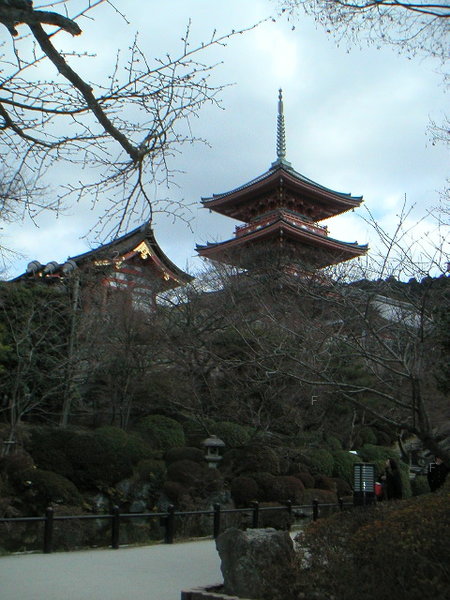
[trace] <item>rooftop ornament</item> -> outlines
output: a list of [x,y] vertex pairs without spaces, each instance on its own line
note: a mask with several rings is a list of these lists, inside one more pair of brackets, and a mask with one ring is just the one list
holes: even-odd
[[219,438],[215,435],[211,435],[209,438],[205,439],[202,443],[205,448],[205,460],[207,461],[210,468],[217,468],[218,464],[222,460],[222,456],[220,454],[220,449],[225,447],[225,443]]
[[271,164],[271,169],[273,169],[282,166],[286,168],[293,168],[290,162],[286,160],[286,144],[285,125],[283,103],[282,93],[282,89],[280,87],[279,91],[277,123],[277,142],[276,146],[277,152],[277,160]]

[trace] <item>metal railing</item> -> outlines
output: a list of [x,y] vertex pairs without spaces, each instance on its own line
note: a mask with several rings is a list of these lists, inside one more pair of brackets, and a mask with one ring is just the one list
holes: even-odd
[[166,512],[136,513],[121,513],[118,507],[114,506],[111,512],[107,514],[69,515],[55,515],[54,510],[50,505],[46,510],[44,516],[26,517],[0,518],[0,524],[10,524],[32,522],[39,522],[44,523],[43,541],[43,552],[47,554],[53,551],[54,524],[58,521],[83,520],[109,520],[111,524],[110,537],[110,548],[119,549],[120,529],[121,525],[124,521],[136,519],[160,519],[160,523],[164,528],[164,543],[172,544],[175,536],[175,517],[200,516],[211,516],[213,521],[212,526],[212,535],[214,539],[220,534],[222,523],[222,517],[227,514],[238,513],[251,515],[251,528],[258,528],[260,524],[261,513],[267,511],[283,511],[291,518],[300,516],[305,518],[304,509],[309,511],[314,521],[318,519],[322,508],[330,507],[342,511],[346,505],[340,497],[336,504],[319,503],[316,499],[307,505],[295,505],[289,500],[284,506],[262,506],[256,501],[249,507],[245,508],[223,509],[220,504],[214,504],[212,510],[187,511],[176,511],[174,505],[169,505]]

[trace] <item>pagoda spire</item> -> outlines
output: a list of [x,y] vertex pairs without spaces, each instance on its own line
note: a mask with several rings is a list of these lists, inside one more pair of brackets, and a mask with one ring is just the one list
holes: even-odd
[[286,168],[292,168],[291,163],[286,160],[286,144],[285,125],[283,105],[282,89],[280,87],[278,98],[277,130],[276,146],[277,154],[277,160],[271,164],[271,169],[273,169],[280,166],[284,166]]

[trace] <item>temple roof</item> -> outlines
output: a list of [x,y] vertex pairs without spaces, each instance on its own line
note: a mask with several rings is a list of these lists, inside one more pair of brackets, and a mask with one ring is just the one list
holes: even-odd
[[362,201],[362,196],[353,196],[349,193],[338,192],[322,185],[306,177],[294,169],[291,164],[286,158],[286,142],[282,90],[279,90],[278,105],[276,145],[276,159],[268,170],[245,184],[224,193],[215,194],[211,197],[202,198],[202,203],[204,207],[224,215],[244,221],[249,221],[254,216],[256,199],[261,206],[267,201],[272,207],[283,205],[287,207],[296,208],[301,214],[308,215],[316,222],[347,211],[358,206]]
[[320,221],[347,211],[359,206],[362,201],[362,196],[353,196],[349,193],[338,192],[319,184],[299,173],[292,168],[276,161],[266,172],[246,183],[230,191],[214,195],[208,198],[202,198],[202,203],[204,207],[219,213],[239,220],[246,221],[249,208],[256,198],[275,191],[281,193],[287,191],[292,194],[297,201],[309,203],[314,212],[316,221]]
[[368,245],[360,245],[356,242],[350,243],[334,239],[321,232],[317,226],[297,223],[284,214],[280,213],[277,218],[273,219],[266,224],[255,226],[250,225],[242,228],[243,232],[226,241],[215,243],[208,243],[204,245],[197,245],[196,249],[200,256],[215,260],[222,260],[231,264],[240,264],[242,257],[236,256],[239,252],[256,243],[278,240],[284,243],[294,242],[299,255],[312,248],[317,251],[315,267],[320,268],[363,255],[367,251]]
[[27,271],[11,281],[17,281],[37,278],[52,279],[64,277],[74,270],[88,265],[99,266],[113,266],[117,268],[125,261],[138,257],[145,261],[150,258],[149,264],[158,275],[167,282],[167,287],[172,287],[192,281],[192,277],[177,267],[165,254],[156,241],[153,230],[149,222],[147,222],[128,233],[94,249],[78,255],[70,257],[62,264],[55,261],[42,265],[36,260],[29,263]]

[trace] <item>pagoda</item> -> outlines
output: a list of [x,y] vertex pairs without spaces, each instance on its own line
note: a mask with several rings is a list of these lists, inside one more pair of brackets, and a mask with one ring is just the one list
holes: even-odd
[[329,236],[327,227],[318,223],[357,207],[362,203],[362,197],[334,191],[315,182],[296,171],[286,159],[285,129],[282,93],[280,88],[279,93],[277,123],[277,158],[266,172],[233,190],[202,199],[203,207],[245,223],[236,227],[234,237],[226,241],[196,246],[197,252],[202,257],[248,270],[264,267],[268,256],[281,258],[283,270],[296,275],[306,272],[311,272],[364,255],[369,246],[340,241]]

